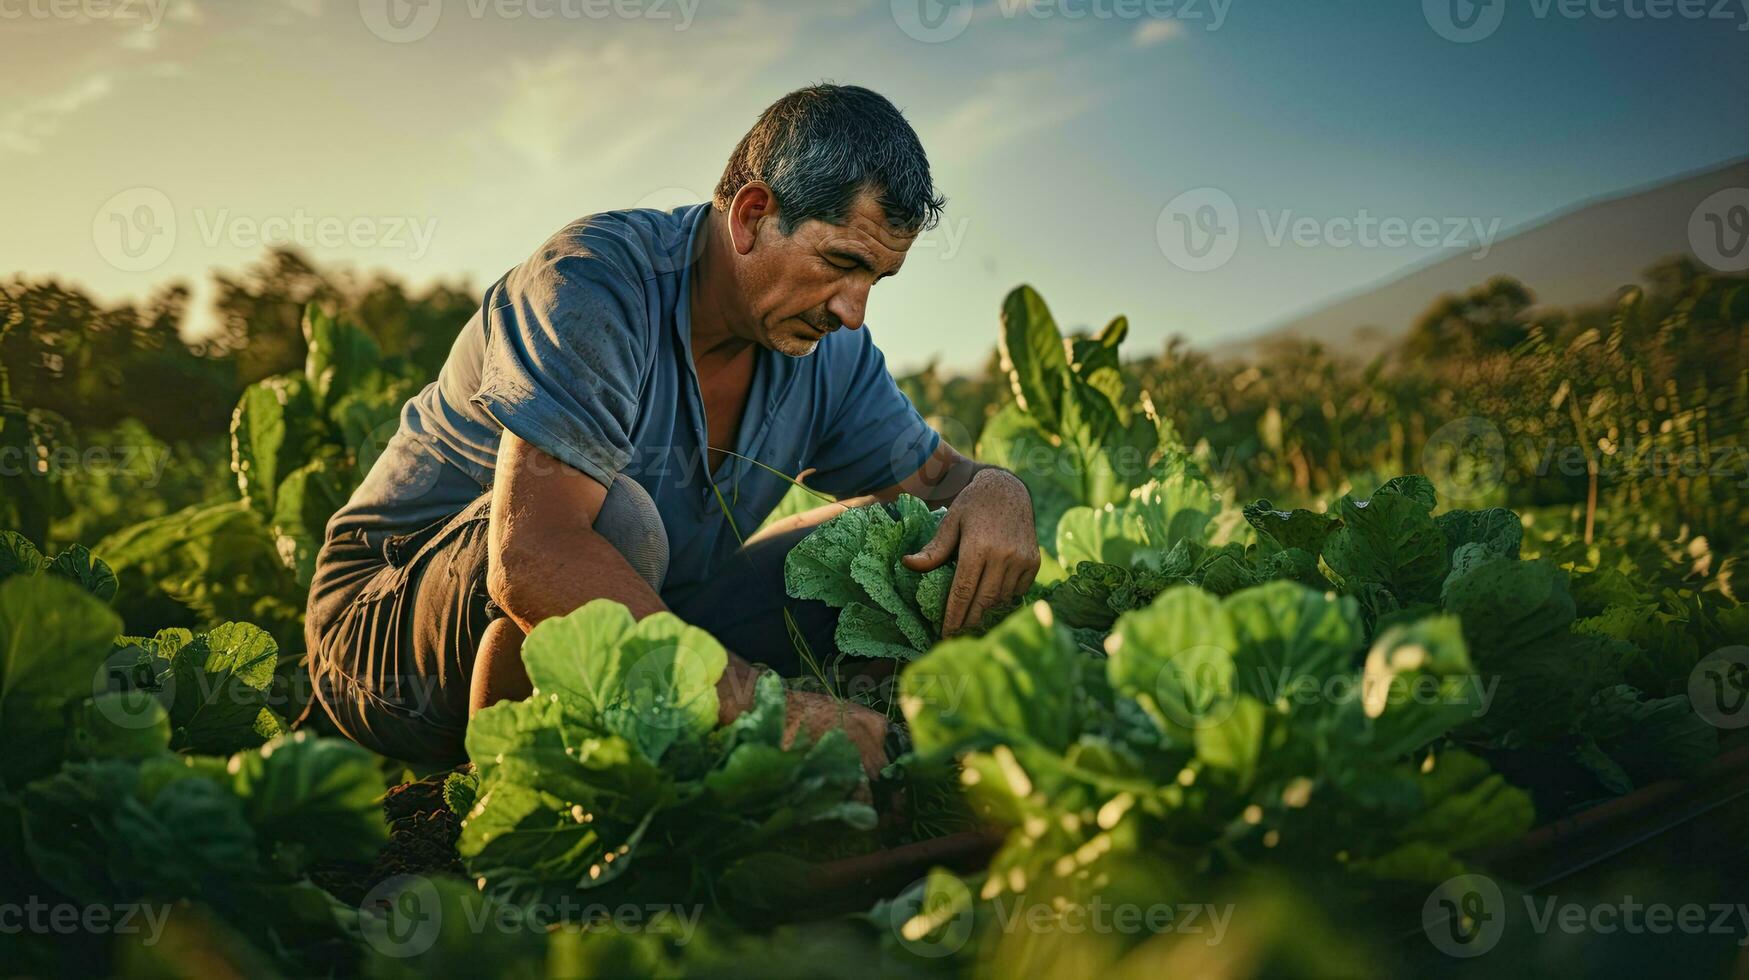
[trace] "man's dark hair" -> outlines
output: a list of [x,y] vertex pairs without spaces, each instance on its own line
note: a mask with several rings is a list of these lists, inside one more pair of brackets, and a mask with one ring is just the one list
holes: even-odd
[[822,83],[789,93],[767,108],[733,152],[713,197],[715,209],[726,210],[737,192],[751,180],[762,180],[772,188],[780,209],[780,229],[787,235],[810,218],[842,225],[855,198],[865,190],[875,193],[890,227],[913,234],[936,226],[946,199],[935,191],[922,144],[899,110],[886,98],[865,88]]

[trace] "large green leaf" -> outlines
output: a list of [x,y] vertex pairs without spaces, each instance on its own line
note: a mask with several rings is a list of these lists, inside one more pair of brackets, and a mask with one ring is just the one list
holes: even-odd
[[175,749],[207,754],[225,754],[257,745],[282,733],[284,725],[269,706],[278,652],[277,643],[264,631],[248,623],[226,623],[177,646],[160,648],[155,671],[158,687],[167,697]]
[[1374,878],[1432,883],[1465,873],[1461,854],[1504,845],[1522,836],[1534,822],[1535,812],[1528,795],[1489,770],[1484,762],[1464,752],[1449,750],[1430,758],[1415,780],[1421,806],[1390,830],[1395,845],[1387,852],[1349,862],[1352,872]]
[[853,508],[819,525],[788,552],[785,559],[786,592],[792,597],[819,600],[837,609],[867,599],[866,594],[852,575],[851,565],[862,549],[875,508]]
[[1076,701],[1081,657],[1066,629],[1054,623],[1047,607],[1040,603],[1030,611],[1013,615],[982,637],[949,639],[906,668],[901,681],[901,704],[919,752],[946,753],[997,742],[1034,742],[1058,751],[1067,747],[1079,730]]
[[1235,695],[1234,658],[1239,642],[1230,619],[1216,597],[1195,586],[1181,586],[1164,591],[1149,607],[1124,614],[1117,622],[1105,647],[1109,654],[1107,673],[1112,689],[1136,700],[1167,730],[1184,732],[1219,723],[1232,709]]
[[33,776],[52,770],[59,759],[65,728],[63,708],[100,690],[100,675],[113,642],[122,629],[121,621],[109,608],[77,586],[55,577],[17,576],[0,581],[0,742],[9,748],[0,755],[0,784],[14,789]]
[[0,532],[0,579],[22,574],[33,575],[41,571],[48,563],[32,541],[20,532],[9,530]]
[[977,456],[980,460],[1005,468],[1014,473],[1026,484],[1033,501],[1036,527],[1041,545],[1051,549],[1056,548],[1057,528],[1061,516],[1072,507],[1088,503],[1082,496],[1088,462],[1076,447],[1066,446],[1060,438],[1046,431],[1037,420],[1016,405],[1006,405],[986,422],[978,438]]
[[163,753],[169,749],[172,735],[168,714],[162,703],[150,692],[143,690],[122,690],[101,693],[81,703],[69,733],[69,757],[81,759],[139,759]]
[[597,735],[617,735],[629,741],[648,761],[657,762],[675,741],[696,740],[715,726],[719,708],[715,687],[727,664],[726,652],[711,635],[663,612],[635,621],[623,605],[607,600],[595,600],[565,616],[545,620],[529,633],[522,648],[522,659],[538,697],[556,698],[566,716],[584,730]]
[[1066,512],[1058,523],[1056,545],[1058,559],[1071,569],[1083,561],[1129,566],[1143,564],[1156,568],[1163,567],[1165,556],[1181,542],[1201,543],[1206,539],[1209,522],[1219,506],[1205,479],[1187,462],[1181,462],[1130,492],[1121,503],[1099,507],[1077,507]]
[[1405,494],[1380,492],[1367,501],[1344,496],[1337,507],[1343,525],[1330,534],[1324,548],[1324,559],[1352,592],[1366,583],[1383,585],[1401,602],[1430,601],[1437,597],[1449,567],[1443,536],[1422,501]]
[[1516,650],[1534,648],[1565,632],[1575,617],[1575,605],[1568,588],[1567,574],[1546,560],[1523,561],[1497,556],[1483,545],[1470,543],[1459,550],[1460,560],[1441,591],[1443,607],[1461,618],[1467,643],[1480,655],[1495,657]]
[[1260,540],[1269,542],[1282,549],[1297,548],[1315,556],[1321,553],[1328,536],[1337,528],[1337,521],[1333,515],[1302,509],[1287,511],[1277,510],[1268,499],[1260,499],[1242,508],[1246,520],[1257,532]]
[[296,376],[277,376],[265,379],[245,389],[233,414],[231,426],[232,448],[232,468],[237,478],[239,494],[265,520],[272,516],[279,482],[296,466],[300,465],[310,448],[314,411],[309,385]]
[[1068,388],[1069,367],[1061,333],[1041,296],[1030,287],[1023,285],[1010,292],[1003,302],[1001,328],[998,341],[1001,358],[1020,408],[1038,421],[1045,431],[1061,433],[1064,397]]
[[261,875],[255,837],[243,813],[242,804],[227,786],[186,769],[174,773],[161,766],[153,766],[154,778],[147,780],[142,762],[110,759],[68,765],[54,775],[26,786],[20,801],[31,858],[41,876],[77,902],[100,903],[201,898],[221,903],[232,894],[227,887],[253,881]]
[[110,566],[81,545],[72,545],[45,566],[44,573],[68,580],[79,585],[96,598],[107,602],[116,595],[118,581]]
[[1308,684],[1315,688],[1323,679],[1346,671],[1363,639],[1357,604],[1349,597],[1334,599],[1292,583],[1277,581],[1237,592],[1222,601],[1236,641],[1235,663],[1238,689],[1268,704],[1290,696],[1295,690]]
[[374,339],[358,327],[338,321],[328,316],[312,303],[306,307],[302,326],[307,350],[304,374],[310,385],[316,410],[326,415],[340,398],[363,387],[369,379],[380,373],[382,353]]
[[314,460],[292,471],[279,485],[272,514],[271,528],[281,560],[293,571],[299,585],[307,587],[313,578],[317,555],[323,543],[328,520],[345,502],[350,494],[351,478],[344,475],[336,459],[326,457]]
[[337,738],[317,738],[301,732],[235,755],[230,762],[234,788],[260,844],[285,862],[296,861],[298,867],[311,860],[370,860],[387,837],[387,829],[379,802],[384,786],[375,755],[354,743]]
[[1445,539],[1448,557],[1465,544],[1476,543],[1482,545],[1492,554],[1513,559],[1518,559],[1523,533],[1523,526],[1517,514],[1503,508],[1493,508],[1480,511],[1452,510],[1439,515],[1435,521]]
[[1475,675],[1458,622],[1453,616],[1434,616],[1383,630],[1368,652],[1361,679],[1358,708],[1366,723],[1355,718],[1350,730],[1366,729],[1364,738],[1373,754],[1391,760],[1420,748],[1454,728],[1481,716],[1489,708],[1483,679]]

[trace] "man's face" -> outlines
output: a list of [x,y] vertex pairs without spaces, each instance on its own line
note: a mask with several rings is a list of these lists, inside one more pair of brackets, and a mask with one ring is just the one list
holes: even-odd
[[898,272],[914,237],[888,228],[882,208],[870,193],[859,194],[842,225],[810,220],[800,224],[787,236],[782,234],[775,219],[761,222],[753,250],[744,257],[741,280],[759,344],[795,358],[811,354],[825,334],[842,326],[857,329],[863,325],[870,290],[874,283]]

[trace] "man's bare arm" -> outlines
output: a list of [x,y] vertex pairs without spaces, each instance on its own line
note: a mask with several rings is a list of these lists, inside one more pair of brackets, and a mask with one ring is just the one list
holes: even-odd
[[[608,493],[604,485],[505,430],[501,439],[490,508],[487,585],[491,597],[525,633],[547,618],[565,615],[594,599],[605,598],[622,603],[638,619],[667,609],[661,598],[593,526]],[[721,720],[737,716],[749,704],[756,674],[747,662],[731,653],[728,666],[718,687]]]
[[[490,510],[487,584],[490,595],[524,633],[547,618],[565,615],[594,599],[605,598],[623,603],[637,619],[667,609],[660,597],[593,526],[607,496],[607,487],[505,430],[501,439]],[[850,736],[871,779],[884,765],[885,718],[865,708],[812,692],[792,691],[786,695],[785,745],[800,731],[817,738],[830,728],[844,728]],[[728,665],[718,683],[719,725],[731,721],[751,706],[758,672],[733,651],[728,653]]]
[[912,474],[899,483],[875,492],[872,497],[883,502],[892,502],[902,493],[916,497],[935,507],[951,505],[979,472],[989,469],[1001,469],[992,464],[980,463],[965,456],[943,439],[929,458]]

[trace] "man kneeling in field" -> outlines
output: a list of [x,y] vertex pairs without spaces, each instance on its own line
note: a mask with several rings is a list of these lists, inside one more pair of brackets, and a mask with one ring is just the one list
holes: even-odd
[[[793,676],[801,668],[783,616],[787,607],[814,656],[831,658],[835,610],[784,596],[783,558],[811,527],[850,506],[893,500],[902,491],[950,508],[934,541],[905,562],[919,572],[959,559],[943,626],[950,634],[1028,587],[1039,566],[1030,496],[1012,473],[972,462],[932,432],[896,386],[862,322],[871,287],[899,270],[913,238],[938,220],[941,207],[919,139],[891,102],[863,88],[820,85],[789,94],[767,109],[734,151],[711,202],[674,210],[607,212],[572,222],[488,290],[437,378],[403,408],[400,428],[366,479],[328,526],[306,612],[310,663],[319,701],[342,732],[377,752],[414,762],[461,762],[467,718],[492,702],[531,694],[519,651],[528,629],[600,597],[622,602],[637,618],[667,609],[718,637],[732,654],[718,690],[723,722],[749,705],[757,673],[744,656]],[[818,694],[789,693],[790,732],[845,727],[871,770],[883,763],[884,716]],[[840,499],[746,540],[789,487],[762,465],[791,474],[812,471],[809,484]]]

